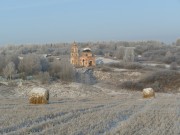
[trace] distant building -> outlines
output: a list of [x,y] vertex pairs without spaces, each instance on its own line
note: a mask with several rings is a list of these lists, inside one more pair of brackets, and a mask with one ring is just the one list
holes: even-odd
[[74,66],[79,66],[79,57],[78,48],[75,42],[74,42],[72,46],[71,47],[71,59],[70,60],[71,64],[76,65]]
[[72,46],[71,47],[71,58],[70,60],[71,64],[75,65],[73,66],[77,66],[88,67],[97,65],[95,63],[95,57],[94,57],[90,48],[84,48],[83,51],[82,51],[80,56],[79,57],[78,47],[75,42],[74,42]]

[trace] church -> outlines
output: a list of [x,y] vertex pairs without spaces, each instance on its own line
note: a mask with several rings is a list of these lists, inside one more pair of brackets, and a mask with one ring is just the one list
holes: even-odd
[[78,47],[75,42],[74,42],[72,46],[71,47],[71,56],[70,60],[71,64],[77,67],[89,67],[97,65],[95,63],[95,57],[94,57],[90,48],[84,48],[81,53],[81,55],[79,55],[79,52]]

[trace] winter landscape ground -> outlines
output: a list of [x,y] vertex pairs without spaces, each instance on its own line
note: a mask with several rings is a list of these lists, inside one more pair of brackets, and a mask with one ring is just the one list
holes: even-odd
[[[169,94],[157,93],[155,99],[143,99],[141,93],[142,92],[126,93],[106,94],[101,91],[101,92],[94,96],[90,96],[77,98],[50,98],[49,104],[45,105],[30,105],[27,100],[27,98],[11,97],[1,98],[0,107],[0,134],[10,134],[14,135],[21,134],[23,135],[28,134],[65,134],[69,135],[92,134],[118,134],[122,135],[139,134],[165,135],[176,134],[180,134],[180,128],[179,130],[180,122],[180,101],[180,95],[173,94]],[[1,93],[3,92],[1,89]]]
[[[132,70],[112,68],[113,71],[105,72],[96,69],[94,72],[99,81],[93,85],[87,85],[79,83],[73,83],[55,82],[51,84],[42,84],[35,81],[24,81],[21,86],[11,86],[1,85],[0,88],[0,134],[17,135],[36,134],[41,135],[85,135],[89,134],[96,135],[104,134],[111,135],[131,135],[133,134],[138,135],[142,134],[155,135],[176,135],[180,134],[180,94],[176,93],[164,93],[156,92],[156,97],[154,98],[146,99],[142,98],[142,92],[123,89],[117,87],[115,83],[131,80],[131,81],[140,79],[146,71],[140,70]],[[41,105],[33,105],[28,103],[28,93],[32,88],[37,86],[47,88],[50,92],[50,97],[49,104]]]

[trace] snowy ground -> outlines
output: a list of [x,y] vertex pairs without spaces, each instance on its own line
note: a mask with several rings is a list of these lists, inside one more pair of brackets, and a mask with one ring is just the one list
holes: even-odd
[[100,61],[98,60],[103,61],[104,64],[114,63],[118,63],[119,61],[120,60],[115,60],[108,58],[102,57],[98,57],[97,56],[96,61]]
[[[96,96],[74,98],[58,97],[60,98],[51,97],[49,104],[45,105],[29,105],[27,98],[7,97],[5,98],[1,97],[0,108],[0,134],[19,135],[32,134],[36,134],[40,135],[43,134],[50,135],[48,134],[59,135],[85,135],[90,134],[94,135],[105,134],[112,134],[129,135],[133,134],[164,135],[174,134],[175,135],[180,134],[180,128],[179,130],[180,122],[180,95],[168,94],[162,94],[158,93],[155,99],[143,99],[141,93],[137,92],[130,94],[122,92],[124,93],[113,93],[94,95]],[[106,90],[103,92],[107,92]]]
[[[29,134],[38,135],[100,135],[140,135],[144,134],[151,135],[176,135],[180,134],[180,94],[156,93],[156,97],[151,99],[142,99],[142,92],[123,90],[115,86],[119,83],[129,80],[136,80],[142,76],[145,71],[134,70],[136,71],[115,69],[112,72],[106,72],[96,71],[96,73],[99,83],[92,85],[84,85],[77,83],[70,83],[58,82],[50,84],[41,84],[37,82],[28,82],[24,81],[21,85],[11,87],[4,85],[0,85],[0,134],[15,135],[25,135]],[[48,89],[50,92],[50,97],[49,104],[43,105],[32,105],[28,103],[28,94],[33,87],[42,87]]]

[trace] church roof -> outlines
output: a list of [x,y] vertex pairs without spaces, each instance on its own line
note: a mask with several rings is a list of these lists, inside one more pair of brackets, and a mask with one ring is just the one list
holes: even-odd
[[76,42],[74,41],[72,45],[73,46],[77,46]]
[[83,52],[91,52],[91,49],[89,48],[85,48],[84,47]]

